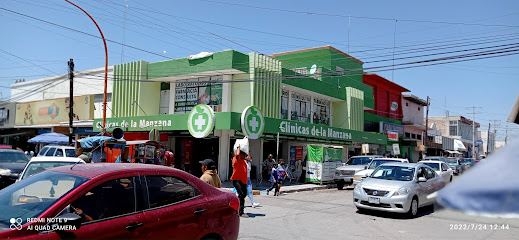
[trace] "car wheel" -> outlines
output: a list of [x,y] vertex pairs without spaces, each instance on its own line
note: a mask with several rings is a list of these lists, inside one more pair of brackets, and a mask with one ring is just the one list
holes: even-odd
[[223,238],[216,234],[211,234],[207,235],[200,239],[205,240],[222,240]]
[[343,190],[344,186],[344,182],[338,182],[337,185],[338,190]]
[[367,211],[367,209],[357,207],[357,212],[360,213],[366,213]]
[[452,177],[453,179],[452,175],[450,178],[450,182],[452,182]]
[[416,196],[414,197],[413,197],[409,210],[407,213],[407,215],[411,218],[417,217],[416,216],[418,212],[418,200]]

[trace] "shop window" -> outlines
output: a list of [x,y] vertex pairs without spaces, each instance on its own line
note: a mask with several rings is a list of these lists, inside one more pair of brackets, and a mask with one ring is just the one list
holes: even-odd
[[405,137],[410,138],[411,138],[411,133],[405,132]]
[[294,120],[304,122],[310,122],[310,97],[297,93],[293,92],[291,96],[292,105],[291,108],[291,119]]
[[329,125],[330,121],[330,101],[325,100],[316,98],[314,98],[313,107],[313,123],[316,124]]
[[449,135],[452,136],[456,136],[458,135],[457,130],[457,126],[450,126],[449,129]]
[[216,111],[221,111],[222,105],[222,84],[217,82],[221,82],[223,78],[222,76],[210,76],[212,77],[207,77],[195,79],[180,80],[176,82],[175,93],[175,113],[189,113],[193,107],[199,104],[205,104],[210,106]]
[[417,138],[415,139],[421,140],[422,139],[422,135],[421,134],[417,134]]
[[288,110],[289,93],[288,91],[282,90],[281,101],[281,118],[284,119],[288,119],[289,109]]

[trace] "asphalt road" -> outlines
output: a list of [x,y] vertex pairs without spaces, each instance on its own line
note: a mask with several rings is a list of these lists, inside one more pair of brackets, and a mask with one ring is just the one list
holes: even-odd
[[[417,218],[409,219],[396,214],[379,212],[358,213],[352,202],[352,189],[343,190],[331,189],[291,193],[279,196],[255,196],[255,201],[262,205],[257,208],[250,207],[250,202],[247,197],[245,212],[249,214],[250,218],[241,218],[239,239],[345,239],[488,239],[519,239],[519,219],[488,218],[479,216],[469,216],[461,213],[439,208],[434,209],[430,207],[421,209]],[[501,226],[508,227],[508,229],[501,229]]]

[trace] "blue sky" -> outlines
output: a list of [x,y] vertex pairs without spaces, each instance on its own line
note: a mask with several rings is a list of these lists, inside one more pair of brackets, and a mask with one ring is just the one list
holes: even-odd
[[[102,0],[73,1],[91,14],[98,23],[107,39],[143,50],[137,50],[108,42],[109,65],[138,60],[152,62],[185,57],[204,51],[210,52],[233,49],[246,53],[256,51],[266,54],[327,45],[331,45],[365,62],[364,68],[375,67],[372,71],[409,89],[413,94],[422,98],[431,97],[430,116],[450,114],[472,118],[472,110],[467,107],[477,106],[476,119],[486,131],[490,120],[498,120],[499,140],[503,140],[507,125],[510,138],[519,136],[519,126],[505,122],[519,91],[519,55],[514,55],[405,69],[379,68],[393,63],[408,66],[410,62],[470,53],[480,53],[498,48],[515,51],[519,42],[519,1],[488,1],[484,0],[462,1],[327,1],[280,1],[192,0],[186,1]],[[77,71],[104,67],[104,49],[101,40],[72,30],[73,29],[98,36],[98,31],[87,16],[65,1],[4,0],[0,2],[0,17],[3,35],[0,39],[0,91],[4,100],[9,96],[9,87],[17,79],[30,80],[67,73],[67,59],[74,58]]]

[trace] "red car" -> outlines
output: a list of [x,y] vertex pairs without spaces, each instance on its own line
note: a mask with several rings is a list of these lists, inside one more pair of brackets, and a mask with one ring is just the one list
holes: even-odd
[[44,238],[123,239],[129,238],[152,239],[238,239],[240,221],[238,214],[239,202],[234,193],[222,191],[211,186],[186,172],[163,166],[128,163],[96,163],[92,164],[69,165],[50,169],[18,182],[0,191],[0,239],[15,238],[37,239]]

